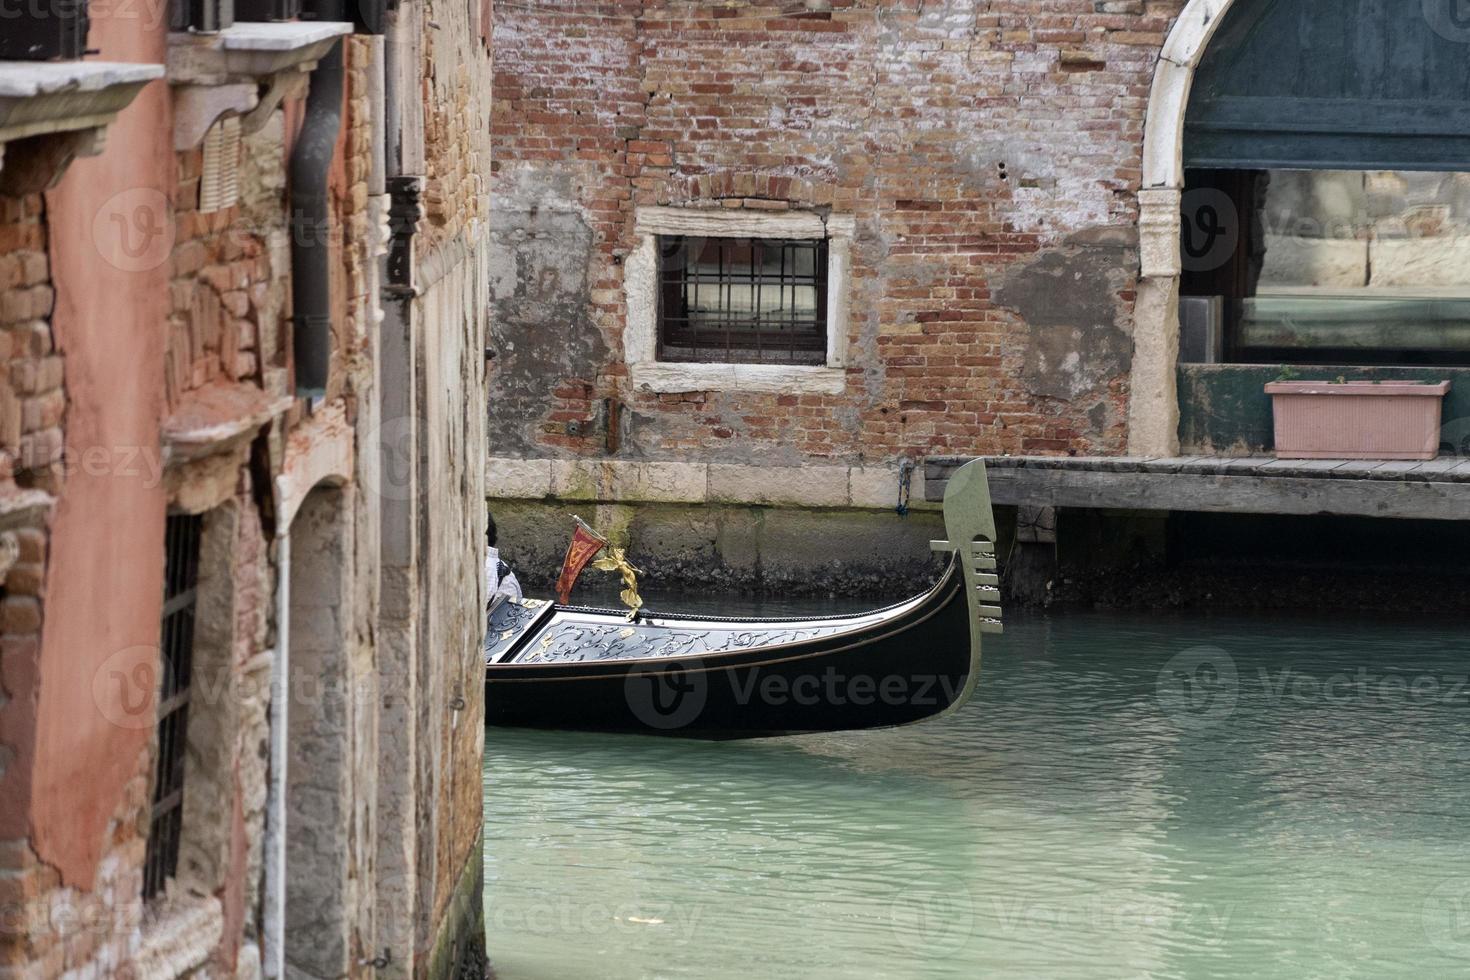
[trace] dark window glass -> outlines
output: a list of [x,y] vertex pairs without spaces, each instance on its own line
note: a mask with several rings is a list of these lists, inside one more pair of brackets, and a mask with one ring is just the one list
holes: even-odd
[[1245,362],[1363,365],[1470,364],[1470,173],[1395,171],[1272,170],[1192,170],[1187,171],[1184,199],[1181,296],[1220,297],[1224,318],[1227,359]]
[[186,741],[191,678],[200,539],[202,520],[199,516],[178,515],[167,518],[165,541],[166,551],[164,601],[161,628],[161,653],[157,737],[157,757],[144,868],[143,897],[148,900],[161,893],[176,870],[181,836]]
[[823,240],[788,240],[663,236],[659,238],[659,359],[664,361],[731,362],[819,365],[825,363],[827,344],[827,242]]

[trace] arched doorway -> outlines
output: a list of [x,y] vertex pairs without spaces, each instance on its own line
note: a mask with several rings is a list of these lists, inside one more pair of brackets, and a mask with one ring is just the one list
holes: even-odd
[[[1180,292],[1223,301],[1226,361],[1368,365],[1393,363],[1470,364],[1470,293],[1450,262],[1430,263],[1425,257],[1445,250],[1445,240],[1405,247],[1402,240],[1427,229],[1470,245],[1470,236],[1444,230],[1444,215],[1465,209],[1447,198],[1466,197],[1470,166],[1470,24],[1455,17],[1455,0],[1343,6],[1318,0],[1191,0],[1173,28],[1156,70],[1146,128],[1140,208],[1142,274],[1136,308],[1129,443],[1131,453],[1166,456],[1179,450],[1180,398],[1177,388]],[[1220,254],[1199,262],[1181,254],[1181,228],[1192,200],[1210,217],[1233,210],[1234,237]],[[1337,235],[1320,231],[1347,209],[1351,216]],[[1431,216],[1419,203],[1436,198],[1443,206]],[[1292,222],[1290,237],[1279,234],[1283,214]],[[1375,321],[1388,309],[1392,330]]]
[[353,950],[349,911],[357,906],[347,890],[354,886],[354,808],[351,795],[356,701],[347,656],[352,617],[350,577],[354,552],[349,489],[320,483],[308,493],[297,510],[290,531],[288,726],[285,953],[287,977],[333,978],[351,974]]

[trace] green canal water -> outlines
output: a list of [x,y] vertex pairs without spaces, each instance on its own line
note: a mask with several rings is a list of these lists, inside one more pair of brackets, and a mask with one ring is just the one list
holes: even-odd
[[1159,617],[1086,613],[1018,620],[987,651],[978,696],[950,718],[902,730],[709,745],[642,737],[488,730],[485,763],[486,915],[489,950],[501,980],[592,978],[1301,977],[1470,976],[1470,636],[1462,626],[1382,621]]

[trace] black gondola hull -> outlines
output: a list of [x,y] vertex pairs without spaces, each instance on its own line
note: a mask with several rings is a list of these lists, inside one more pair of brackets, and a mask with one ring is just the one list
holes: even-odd
[[971,695],[980,665],[982,633],[999,632],[998,580],[995,573],[995,526],[983,464],[974,460],[952,475],[945,493],[946,539],[933,546],[952,555],[943,576],[929,591],[907,602],[862,614],[815,619],[741,620],[697,616],[645,614],[632,622],[614,611],[555,606],[533,600],[497,605],[486,638],[486,721],[492,725],[629,732],[709,739],[747,738],[908,725],[956,709]]
[[697,654],[659,660],[508,665],[488,667],[485,692],[487,721],[495,725],[646,733],[705,739],[748,738],[905,725],[944,713],[968,694],[973,668],[962,576],[953,571],[922,602],[892,619],[821,639],[744,651]]

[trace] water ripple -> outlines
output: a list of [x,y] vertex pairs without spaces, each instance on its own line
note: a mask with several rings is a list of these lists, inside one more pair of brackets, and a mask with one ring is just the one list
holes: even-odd
[[989,648],[976,701],[949,719],[901,730],[716,745],[627,736],[489,731],[485,765],[487,927],[491,953],[503,980],[587,978],[1145,977],[1464,975],[1470,972],[1470,683],[1470,643],[1460,628],[1370,621],[1179,619],[1086,615],[1021,621]]

